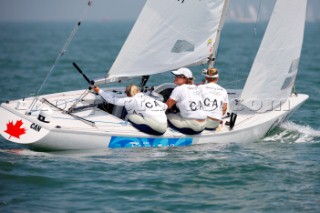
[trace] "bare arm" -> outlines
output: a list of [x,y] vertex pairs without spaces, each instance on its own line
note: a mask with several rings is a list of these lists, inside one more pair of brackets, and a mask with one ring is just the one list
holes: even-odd
[[170,98],[166,101],[166,103],[168,107],[168,109],[171,109],[176,103],[176,101]]
[[227,103],[223,103],[222,114],[223,115],[226,113],[227,109]]

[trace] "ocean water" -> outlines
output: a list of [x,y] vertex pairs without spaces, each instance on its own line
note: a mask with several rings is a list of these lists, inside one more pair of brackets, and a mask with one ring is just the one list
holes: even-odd
[[[318,100],[320,80],[320,42],[317,41],[320,33],[320,23],[307,23],[305,37],[296,85],[297,92],[310,94],[310,98],[290,119],[261,140],[251,143],[210,144],[176,148],[126,149],[105,150],[93,152],[36,152],[22,146],[0,139],[0,212],[282,212],[320,212],[320,109]],[[58,54],[72,29],[74,23],[42,23],[0,23],[0,102],[26,97],[35,94]],[[102,23],[89,22],[82,25],[68,50],[46,84],[42,93],[50,93],[84,88],[88,85],[72,66],[72,62],[76,62],[90,78],[97,78],[106,74],[121,47],[133,23],[126,22]],[[242,88],[258,47],[266,23],[260,23],[256,27],[252,24],[237,24],[227,23],[224,28],[216,67],[221,71],[221,84],[228,88]],[[172,78],[169,72],[150,79],[150,84],[160,83]],[[197,81],[202,79],[199,71],[202,67],[193,68]]]

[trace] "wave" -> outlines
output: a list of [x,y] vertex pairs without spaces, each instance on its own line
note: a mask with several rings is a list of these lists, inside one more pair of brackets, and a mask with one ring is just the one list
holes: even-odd
[[308,125],[302,125],[295,123],[291,121],[287,121],[282,124],[277,128],[274,130],[264,138],[261,140],[267,142],[273,141],[271,142],[292,143],[302,143],[313,142],[320,143],[320,131],[314,129]]
[[21,148],[15,148],[11,149],[0,149],[0,153],[7,154],[17,155],[24,156],[30,156],[39,157],[50,156],[50,154],[49,153],[33,151],[33,150]]

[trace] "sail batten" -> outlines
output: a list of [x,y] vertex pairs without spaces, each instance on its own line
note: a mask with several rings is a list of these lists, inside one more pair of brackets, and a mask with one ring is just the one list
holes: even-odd
[[128,37],[119,54],[108,74],[108,78],[132,77],[137,76],[150,75],[168,71],[184,66],[200,62],[209,57],[215,50],[218,29],[221,24],[221,19],[223,16],[225,3],[229,1],[221,0],[183,1],[162,0],[148,0],[145,5]]
[[256,57],[245,85],[241,97],[242,103],[253,110],[263,111],[270,110],[285,101],[289,97],[296,78],[299,63],[303,40],[306,12],[307,0],[277,0],[275,7],[264,36]]

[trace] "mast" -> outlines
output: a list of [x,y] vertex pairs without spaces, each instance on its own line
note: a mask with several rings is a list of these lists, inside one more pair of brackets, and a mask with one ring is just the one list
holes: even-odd
[[213,46],[215,47],[212,54],[208,57],[209,61],[208,62],[208,69],[213,67],[217,54],[219,47],[220,40],[222,28],[223,28],[224,22],[226,17],[227,11],[229,7],[230,0],[225,0],[225,2],[223,8],[222,15],[220,21],[219,26],[217,30],[217,34],[215,42]]

